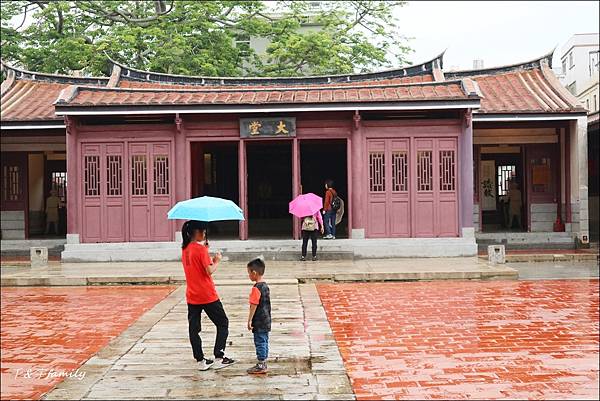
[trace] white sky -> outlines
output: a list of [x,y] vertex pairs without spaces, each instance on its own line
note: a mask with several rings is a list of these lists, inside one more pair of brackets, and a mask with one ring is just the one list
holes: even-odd
[[396,14],[400,21],[400,31],[406,36],[415,38],[408,43],[414,51],[409,57],[410,64],[426,61],[434,57],[447,48],[444,58],[444,68],[458,67],[462,69],[472,69],[474,59],[484,59],[484,67],[510,64],[529,60],[545,54],[558,45],[554,61],[554,67],[559,66],[560,50],[565,43],[574,33],[597,33],[599,29],[599,1],[411,1],[403,7],[399,8]]

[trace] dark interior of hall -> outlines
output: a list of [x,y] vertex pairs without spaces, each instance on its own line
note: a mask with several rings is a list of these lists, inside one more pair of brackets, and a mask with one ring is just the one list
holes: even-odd
[[292,141],[258,141],[251,143],[247,143],[246,151],[247,161],[247,190],[248,212],[248,232],[249,238],[291,238],[293,221],[288,209],[288,205],[292,198]]
[[[192,197],[207,196],[218,197],[231,200],[239,204],[238,156],[238,142],[208,142],[204,143],[193,143],[192,148]],[[209,229],[209,238],[230,239],[237,239],[239,234],[239,222],[235,221],[210,222]]]
[[345,213],[341,221],[337,226],[336,238],[348,238],[348,214],[347,159],[346,144],[345,140],[320,140],[318,141],[301,141],[300,145],[301,179],[301,189],[302,193],[307,193],[312,192],[324,198],[325,194],[324,181],[331,178],[334,182],[334,187],[338,194],[345,204]]

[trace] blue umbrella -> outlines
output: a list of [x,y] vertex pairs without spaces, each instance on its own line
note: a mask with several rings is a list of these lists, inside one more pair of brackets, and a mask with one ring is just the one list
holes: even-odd
[[215,197],[203,196],[204,197],[195,198],[179,202],[168,212],[168,219],[196,220],[208,222],[226,220],[245,220],[242,209],[230,200]]

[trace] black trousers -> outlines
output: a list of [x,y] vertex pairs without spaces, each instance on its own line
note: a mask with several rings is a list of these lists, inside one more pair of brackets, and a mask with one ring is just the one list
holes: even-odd
[[302,256],[306,258],[307,248],[309,238],[311,239],[312,247],[312,256],[315,257],[317,252],[317,234],[318,230],[310,231],[302,230]]
[[221,302],[222,301],[218,300],[212,303],[199,305],[188,304],[188,313],[189,335],[194,357],[198,362],[204,359],[204,354],[202,348],[202,341],[199,334],[201,331],[201,314],[204,309],[208,317],[215,326],[217,331],[214,348],[214,356],[217,358],[222,358],[226,347],[226,343],[228,336],[228,324],[229,322]]

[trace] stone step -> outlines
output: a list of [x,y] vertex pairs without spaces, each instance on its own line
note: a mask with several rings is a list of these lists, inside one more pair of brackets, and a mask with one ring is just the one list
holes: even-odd
[[[462,238],[408,238],[386,239],[356,239],[322,240],[318,241],[318,257],[325,260],[349,260],[361,258],[443,257],[476,256],[477,248],[474,238]],[[144,242],[131,243],[66,244],[62,256],[62,262],[93,262],[176,261],[180,259],[181,251],[180,244],[176,242]],[[262,255],[266,260],[296,260],[300,257],[301,241],[297,240],[252,240],[242,241],[236,240],[228,241],[217,240],[209,242],[211,252],[221,251],[223,255],[233,261],[246,260]]]

